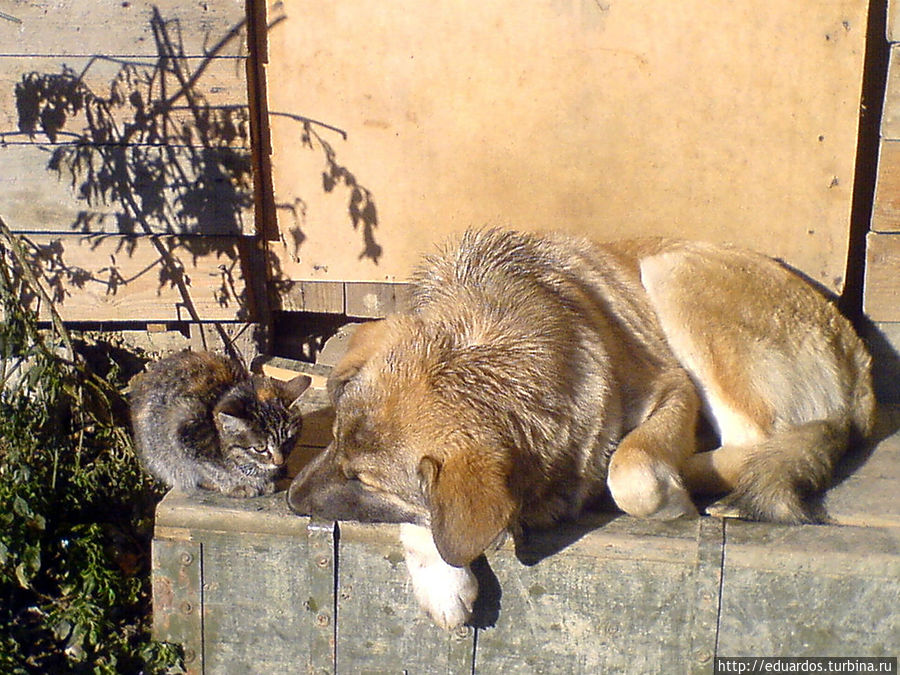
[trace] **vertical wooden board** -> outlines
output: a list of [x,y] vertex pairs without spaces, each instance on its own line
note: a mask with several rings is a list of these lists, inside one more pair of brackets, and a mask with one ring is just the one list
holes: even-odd
[[[478,631],[475,673],[520,673],[551,672],[583,673],[614,672],[618,673],[691,672],[695,660],[690,652],[698,556],[698,521],[661,524],[619,518],[589,533],[563,527],[549,534],[551,551],[561,542],[574,539],[570,545],[528,567],[517,561],[508,548],[488,559],[499,583],[499,615],[495,625]],[[714,633],[709,631],[702,655],[707,669],[713,661]]]
[[900,233],[892,234],[870,232],[867,236],[865,281],[864,288],[864,311],[872,321],[888,322],[900,321],[900,258]]
[[[561,229],[600,238],[653,234],[733,241],[779,256],[835,291],[842,287],[846,260],[868,3],[862,0],[821,3],[742,0],[710,10],[707,2],[632,2],[436,3],[345,0],[334,3],[288,0],[270,3],[270,21],[284,15],[269,35],[268,87],[275,199],[284,240],[302,243],[276,251],[287,279],[381,282],[405,280],[420,254],[464,227],[507,224],[529,230]],[[301,221],[288,213],[294,204],[304,205]]]
[[202,565],[202,546],[197,542],[184,539],[153,539],[151,551],[151,579],[153,603],[153,638],[159,641],[170,642],[182,645],[187,675],[201,675],[204,671],[203,648]]
[[234,55],[246,55],[245,18],[245,0],[219,0],[212,2],[201,0],[66,0],[0,0],[0,10],[13,20],[0,18],[0,54],[22,56],[45,55],[92,55],[98,53],[125,56],[143,56],[156,54],[156,39],[149,23],[155,7],[167,22],[167,31],[183,38],[185,55],[204,55],[223,34],[235,30],[241,35],[230,53]]
[[734,521],[727,522],[720,617],[718,656],[894,656],[900,637],[900,617],[897,613],[897,599],[900,595],[900,534],[894,529],[806,526],[785,526]]
[[304,538],[257,535],[251,532],[234,533],[198,532],[194,535],[202,538],[204,551],[203,561],[205,673],[220,673],[224,675],[293,674],[304,668],[309,654],[310,632],[313,621],[311,605],[328,604],[329,598],[312,600],[304,573],[309,554]]
[[900,42],[900,3],[896,0],[888,0],[887,5],[887,14],[886,37],[889,42]]
[[420,610],[413,594],[399,541],[397,526],[341,522],[340,527],[339,552],[337,657],[337,671],[343,673],[367,674],[408,672],[413,673],[472,673],[473,631],[464,629],[460,634],[450,634],[438,628]]

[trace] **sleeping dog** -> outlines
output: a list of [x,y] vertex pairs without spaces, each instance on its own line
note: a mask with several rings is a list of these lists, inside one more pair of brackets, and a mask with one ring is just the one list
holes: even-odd
[[[502,535],[521,526],[544,527],[576,515],[608,494],[620,509],[635,516],[667,519],[697,514],[691,494],[727,495],[708,509],[714,514],[790,523],[814,520],[805,498],[828,487],[834,465],[853,438],[870,434],[876,416],[868,353],[851,326],[821,293],[777,261],[740,249],[686,241],[649,239],[600,244],[561,235],[540,236],[501,230],[468,231],[457,244],[425,260],[413,279],[413,308],[408,312],[361,326],[327,384],[336,410],[333,442],[294,479],[287,498],[294,511],[323,518],[405,523],[400,532],[417,599],[438,625],[450,629],[468,620],[478,587],[468,565]],[[696,436],[701,416],[714,428],[718,441],[714,450],[698,451]]]

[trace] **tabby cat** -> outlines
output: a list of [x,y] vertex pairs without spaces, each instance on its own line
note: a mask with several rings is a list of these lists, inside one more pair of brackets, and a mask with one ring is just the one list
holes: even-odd
[[291,406],[309,385],[310,378],[301,375],[288,382],[279,382],[260,375],[250,375],[236,362],[214,353],[183,351],[158,361],[131,381],[130,405],[135,444],[144,467],[159,480],[170,486],[192,491],[198,488],[216,491],[234,497],[248,497],[273,493],[276,478],[283,472],[287,456],[294,445],[302,424],[299,414]]

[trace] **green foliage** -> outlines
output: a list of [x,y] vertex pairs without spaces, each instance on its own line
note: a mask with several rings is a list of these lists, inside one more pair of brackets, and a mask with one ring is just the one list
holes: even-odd
[[149,557],[153,508],[161,495],[157,487],[140,469],[127,432],[127,410],[122,393],[125,375],[112,359],[90,365],[79,354],[78,345],[46,302],[42,304],[53,320],[49,328],[40,329],[35,316],[23,308],[22,295],[45,297],[39,280],[24,265],[17,240],[0,219],[0,301],[4,312],[0,331],[0,506],[0,673],[163,673],[180,671],[180,654],[176,646],[152,642],[149,635],[150,600]]

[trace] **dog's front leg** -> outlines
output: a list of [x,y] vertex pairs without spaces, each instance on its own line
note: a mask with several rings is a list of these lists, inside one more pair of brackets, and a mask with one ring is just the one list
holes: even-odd
[[697,511],[683,483],[681,472],[682,465],[695,451],[695,430],[699,407],[699,401],[695,390],[686,373],[680,370],[667,372],[657,381],[657,394],[649,402],[650,414],[623,439],[611,457],[608,473],[607,483],[614,501],[625,512],[635,516],[665,519],[697,515]]
[[468,566],[454,567],[446,563],[441,557],[435,545],[431,531],[425,527],[403,523],[400,527],[400,538],[404,548],[406,565],[409,571],[415,595],[418,602],[439,627],[449,630],[459,627],[470,617],[474,603],[478,593],[478,582]]

